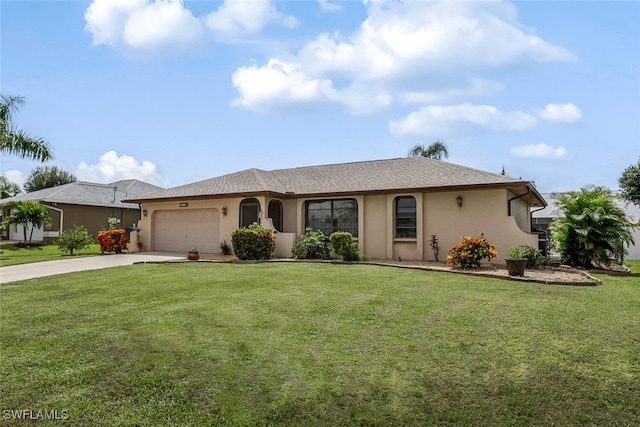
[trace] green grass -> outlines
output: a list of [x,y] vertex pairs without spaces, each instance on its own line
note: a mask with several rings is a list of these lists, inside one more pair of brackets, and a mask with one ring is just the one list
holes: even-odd
[[[65,253],[61,252],[56,243],[54,242],[45,244],[35,244],[28,248],[15,244],[4,244],[0,245],[0,266],[6,266],[30,263],[53,260],[63,259],[70,256],[68,252]],[[73,256],[85,256],[96,255],[100,253],[100,245],[96,243],[74,254]]]
[[238,264],[182,263],[123,267],[6,284],[1,286],[0,311],[0,410],[68,410],[68,425],[332,425],[445,425],[457,426],[640,425],[640,263],[633,263],[633,277],[599,276],[605,284],[597,287],[548,286],[450,274],[370,266],[290,263]]

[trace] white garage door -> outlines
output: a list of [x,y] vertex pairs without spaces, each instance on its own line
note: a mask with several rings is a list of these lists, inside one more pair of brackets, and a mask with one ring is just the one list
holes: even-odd
[[154,214],[154,226],[155,250],[166,252],[185,252],[196,246],[201,253],[219,253],[219,212],[215,209],[204,209],[202,210],[186,210],[159,211]]

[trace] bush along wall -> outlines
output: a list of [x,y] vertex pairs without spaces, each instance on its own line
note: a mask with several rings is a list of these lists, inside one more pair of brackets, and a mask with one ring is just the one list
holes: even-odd
[[272,231],[263,227],[257,223],[253,223],[247,227],[236,229],[232,234],[232,244],[235,255],[242,260],[264,260],[272,258],[275,247],[275,238]]
[[353,237],[351,233],[347,232],[333,232],[330,237],[331,246],[336,254],[341,256],[344,261],[359,261],[361,257],[357,243],[353,241]]

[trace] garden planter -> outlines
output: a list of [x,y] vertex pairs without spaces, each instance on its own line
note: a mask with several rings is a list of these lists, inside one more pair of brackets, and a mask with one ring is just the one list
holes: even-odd
[[199,252],[197,251],[188,251],[188,260],[199,260]]
[[524,276],[524,274],[527,262],[527,258],[516,259],[510,258],[505,259],[507,267],[508,273],[511,276]]

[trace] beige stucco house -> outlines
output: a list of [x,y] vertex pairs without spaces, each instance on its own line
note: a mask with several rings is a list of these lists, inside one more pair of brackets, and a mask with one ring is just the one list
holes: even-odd
[[539,237],[531,232],[531,208],[547,206],[545,200],[530,182],[424,157],[403,158],[265,171],[257,169],[250,169],[125,200],[130,203],[140,203],[141,214],[139,235],[145,250],[183,252],[197,246],[201,253],[220,253],[219,245],[223,241],[231,242],[231,233],[237,228],[257,221],[276,230],[276,256],[289,256],[296,237],[311,227],[330,233],[339,230],[350,231],[357,240],[362,253],[369,259],[434,260],[434,255],[429,243],[433,234],[438,238],[441,261],[445,258],[449,248],[463,236],[484,234],[495,245],[502,258],[509,246],[525,244],[537,247]]

